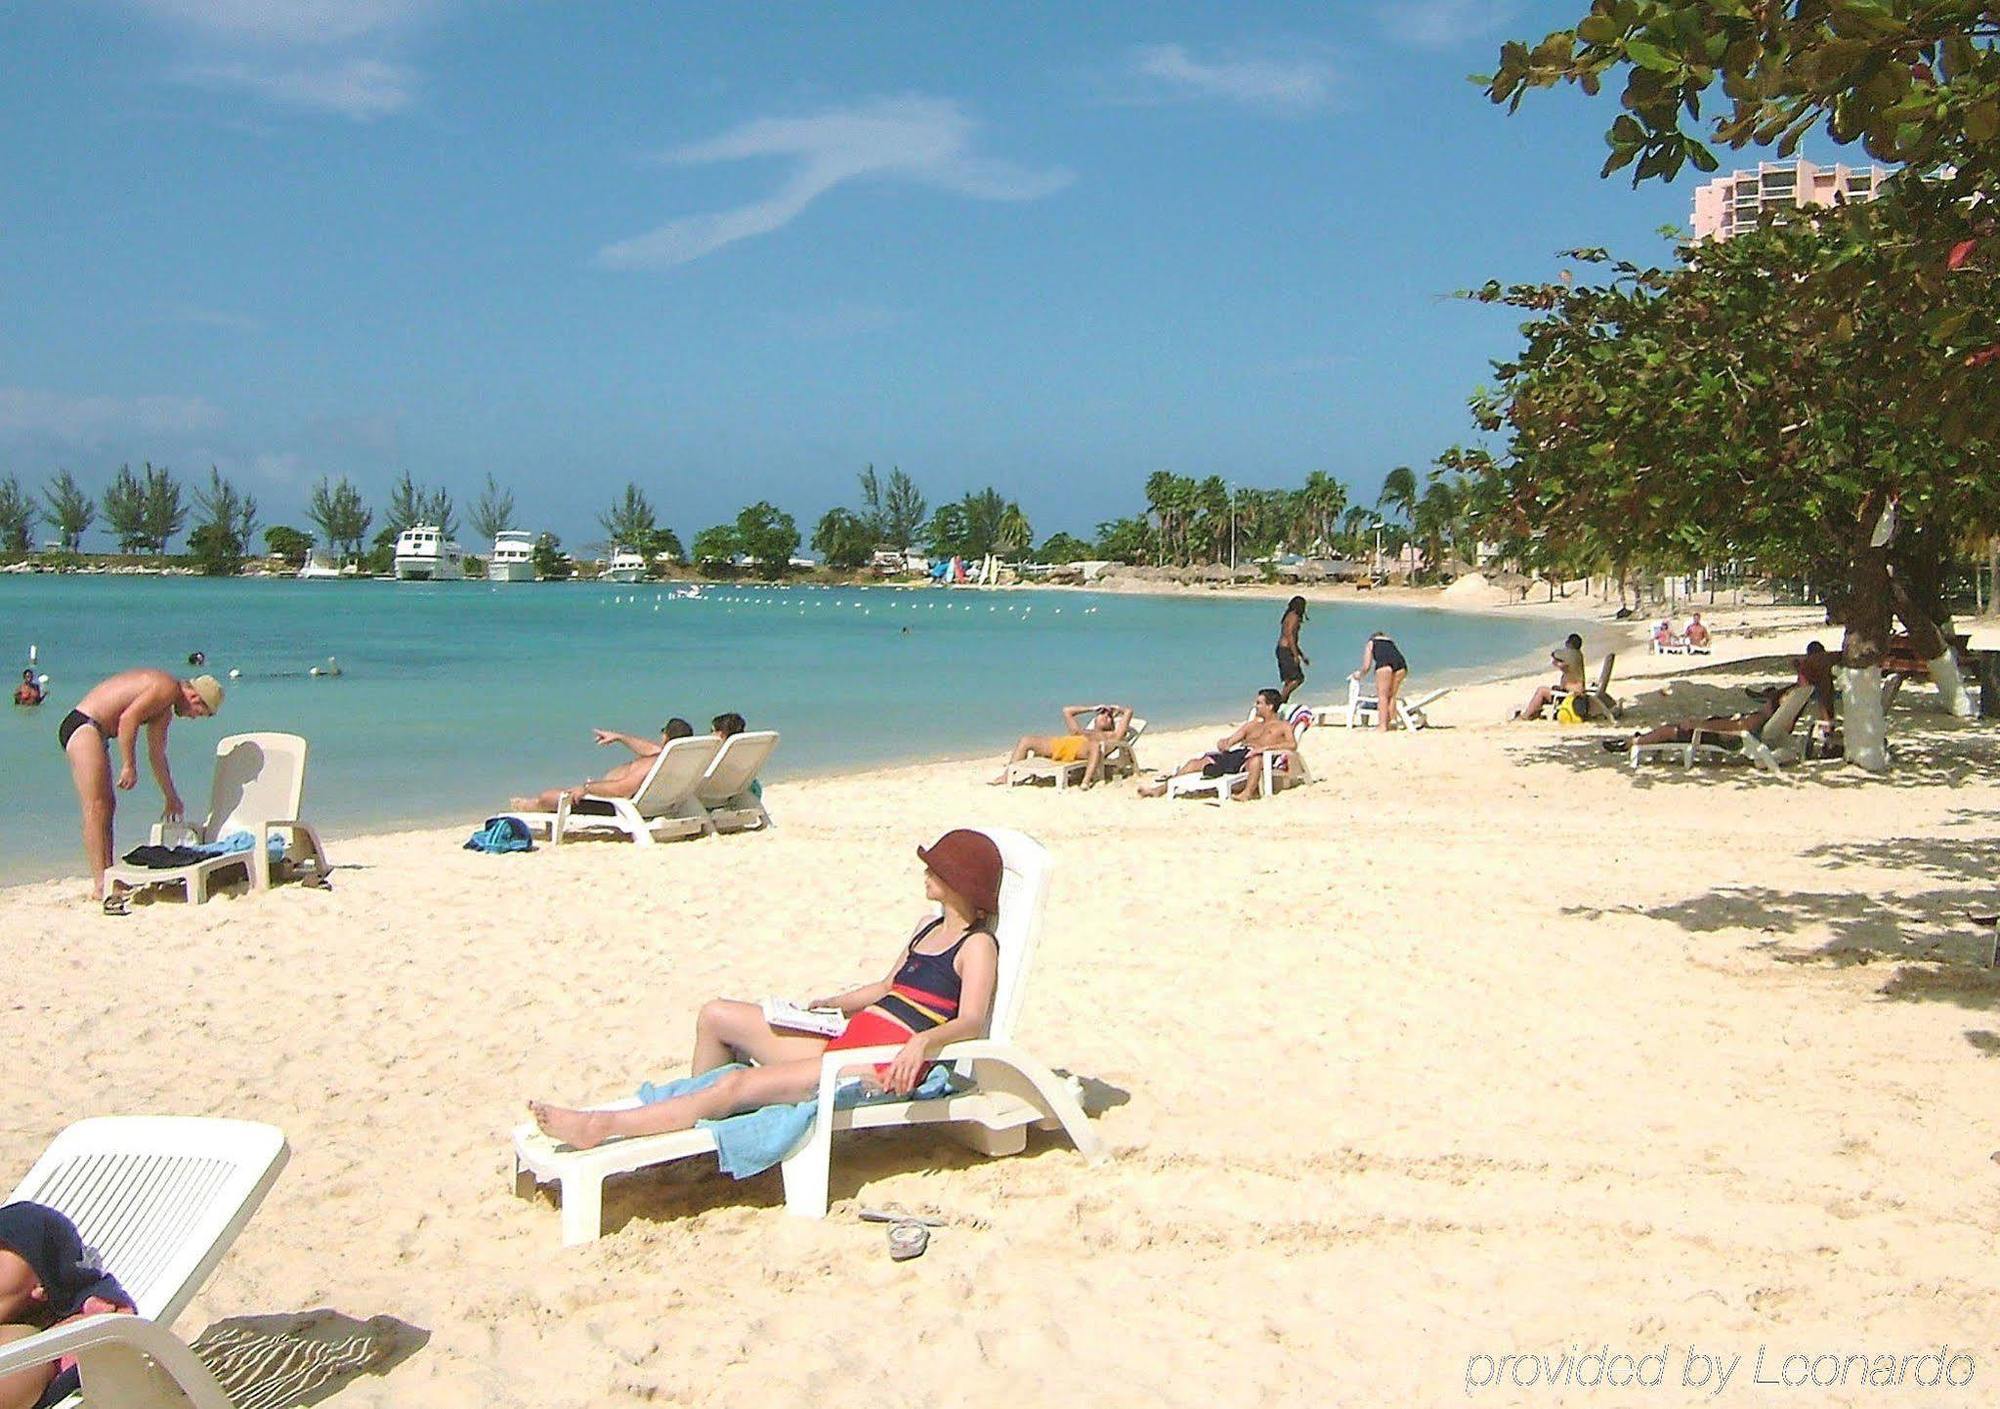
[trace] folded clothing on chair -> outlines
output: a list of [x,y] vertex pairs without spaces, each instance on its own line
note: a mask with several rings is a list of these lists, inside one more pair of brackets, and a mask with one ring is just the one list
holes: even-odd
[[[212,843],[167,846],[150,844],[136,847],[122,858],[127,864],[153,869],[174,869],[221,857],[247,852],[255,847],[255,839],[249,832],[238,830]],[[285,853],[285,843],[283,837],[273,836],[269,841],[270,860],[281,861]]]

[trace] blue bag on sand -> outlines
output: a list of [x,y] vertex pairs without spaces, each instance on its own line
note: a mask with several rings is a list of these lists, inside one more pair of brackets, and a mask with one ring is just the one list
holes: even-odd
[[517,816],[503,815],[489,818],[483,828],[473,833],[465,845],[465,849],[491,854],[530,851],[535,848],[528,826]]

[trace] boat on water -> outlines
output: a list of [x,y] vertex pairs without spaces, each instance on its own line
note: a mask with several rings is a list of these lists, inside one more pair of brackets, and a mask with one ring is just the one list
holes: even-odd
[[638,582],[648,575],[648,564],[645,555],[630,549],[616,547],[602,575],[605,580],[624,583]]
[[418,524],[405,529],[397,538],[394,556],[394,575],[398,581],[447,581],[463,579],[463,553],[456,541],[446,537],[438,525]]
[[342,569],[334,562],[331,554],[315,549],[310,551],[305,561],[295,575],[298,580],[338,580],[342,575]]
[[536,581],[538,576],[533,557],[534,535],[522,531],[502,530],[495,535],[492,550],[487,562],[487,579],[496,582]]

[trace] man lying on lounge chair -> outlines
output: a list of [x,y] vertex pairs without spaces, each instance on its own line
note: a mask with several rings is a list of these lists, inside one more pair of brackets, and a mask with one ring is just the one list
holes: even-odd
[[611,770],[604,776],[581,783],[548,789],[536,796],[511,798],[509,806],[522,811],[550,812],[557,808],[560,795],[566,792],[573,796],[634,797],[650,771],[656,757],[669,742],[693,736],[693,728],[686,720],[677,717],[667,720],[657,741],[601,729],[592,730],[598,746],[623,745],[635,755],[631,761]]
[[999,774],[988,781],[993,786],[1006,786],[1012,766],[1031,756],[1049,759],[1063,765],[1081,762],[1087,765],[1082,786],[1089,787],[1100,779],[1104,753],[1126,736],[1134,710],[1124,705],[1072,705],[1063,709],[1065,733],[1048,736],[1021,736]]
[[1244,781],[1235,785],[1233,795],[1252,800],[1261,795],[1261,771],[1267,764],[1266,749],[1294,750],[1298,743],[1295,725],[1277,713],[1283,698],[1278,690],[1265,687],[1254,697],[1252,717],[1218,741],[1216,749],[1185,761],[1172,775],[1164,775],[1137,790],[1142,797],[1161,797],[1168,792],[1168,777],[1199,773],[1208,778],[1223,778],[1241,774]]
[[1722,716],[1668,723],[1623,739],[1606,739],[1601,743],[1607,752],[1627,752],[1633,747],[1659,744],[1690,743],[1697,732],[1708,735],[1739,735],[1757,733],[1770,721],[1787,687],[1769,687],[1753,692],[1762,702],[1758,709],[1742,715]]

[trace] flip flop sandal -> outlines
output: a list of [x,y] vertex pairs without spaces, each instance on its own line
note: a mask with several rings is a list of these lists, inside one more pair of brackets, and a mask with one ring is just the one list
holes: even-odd
[[131,903],[130,892],[121,891],[105,896],[102,902],[102,913],[107,916],[129,916]]
[[921,1223],[910,1221],[895,1223],[888,1231],[888,1246],[892,1260],[901,1262],[921,1256],[927,1248],[930,1230]]
[[316,872],[301,878],[300,885],[307,889],[330,891],[332,887],[328,876]]

